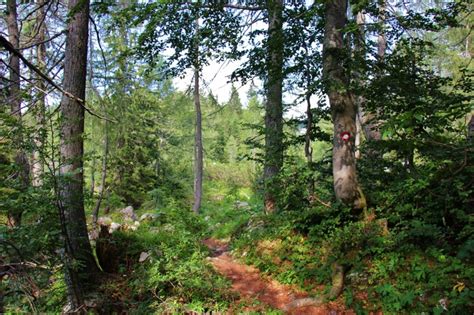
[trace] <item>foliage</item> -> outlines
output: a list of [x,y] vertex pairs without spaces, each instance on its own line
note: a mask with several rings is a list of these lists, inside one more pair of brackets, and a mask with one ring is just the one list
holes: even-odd
[[[118,294],[122,307],[126,307],[131,313],[169,311],[178,312],[187,311],[224,310],[233,298],[231,294],[227,292],[227,281],[217,276],[211,267],[205,261],[208,252],[201,242],[206,225],[203,219],[185,210],[168,208],[157,211],[158,219],[147,224],[142,224],[137,231],[122,231],[112,234],[115,246],[120,249],[121,254],[119,272],[121,276],[126,277],[127,284],[122,284],[117,288],[118,283],[114,282],[104,287],[105,293],[112,297]],[[141,253],[148,253],[149,257],[143,262],[138,262]],[[119,295],[122,286],[128,287],[126,294]]]

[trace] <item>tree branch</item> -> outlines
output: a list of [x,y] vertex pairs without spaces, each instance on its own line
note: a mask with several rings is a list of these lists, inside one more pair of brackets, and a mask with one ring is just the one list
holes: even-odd
[[90,114],[101,119],[107,120],[108,119],[95,113],[91,110],[85,105],[85,101],[69,92],[64,90],[45,74],[23,56],[21,52],[14,48],[12,44],[4,37],[0,34],[0,45],[4,47],[6,50],[20,58],[24,63],[24,64],[36,73],[43,79],[66,96],[75,100]]
[[20,48],[20,50],[23,50],[31,48],[51,41],[62,35],[67,33],[67,30],[64,30],[43,41],[38,42],[34,42],[29,45],[25,46]]

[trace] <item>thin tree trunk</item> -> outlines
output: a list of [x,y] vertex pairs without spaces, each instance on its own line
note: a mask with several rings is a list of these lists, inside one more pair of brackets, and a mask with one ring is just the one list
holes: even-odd
[[326,3],[326,15],[325,30],[323,48],[323,76],[326,92],[329,98],[331,108],[334,127],[333,152],[333,171],[334,189],[337,199],[351,206],[356,209],[363,209],[366,205],[364,196],[357,180],[355,153],[356,115],[356,108],[351,93],[348,89],[348,80],[346,72],[343,65],[344,61],[344,44],[342,31],[346,25],[346,20],[347,2],[344,0],[331,0]]
[[[42,78],[38,77],[38,81],[37,85],[40,89],[36,106],[35,104],[36,134],[34,138],[35,145],[35,149],[33,153],[32,170],[32,182],[33,186],[42,186],[42,176],[44,172],[44,160],[42,157],[44,144],[46,139],[46,131],[45,112],[46,100],[45,93],[41,91],[46,90],[46,84]],[[38,31],[38,35],[37,39],[39,43],[36,50],[38,68],[45,73],[46,67],[46,46],[44,42],[46,38],[46,26],[45,17],[46,15],[45,0],[38,0],[38,8],[36,20]]]
[[[364,130],[364,134],[368,142],[369,141],[376,141],[381,139],[381,135],[379,126],[379,122],[376,121],[376,114],[374,113],[362,111],[361,114],[361,123]],[[381,25],[382,23],[381,29],[378,34],[377,41],[377,54],[378,62],[382,64],[386,49],[386,39],[385,34],[382,27],[385,20],[385,11],[386,5],[384,0],[379,1],[380,10],[380,14],[379,18]],[[374,155],[376,152],[369,152],[368,151],[369,155]],[[365,41],[365,35],[364,38]]]
[[203,168],[203,154],[202,131],[202,118],[200,101],[199,88],[199,70],[195,68],[194,73],[194,100],[196,117],[195,136],[195,164],[194,197],[193,211],[196,213],[199,213],[202,197],[202,190]]
[[202,131],[202,117],[200,99],[199,88],[199,82],[200,76],[198,56],[199,56],[199,35],[198,37],[199,23],[197,18],[195,23],[196,27],[195,50],[194,80],[194,101],[196,118],[195,127],[195,146],[194,150],[195,154],[195,162],[194,169],[195,173],[194,186],[194,198],[193,211],[198,214],[201,206],[202,196],[203,164],[203,154]]
[[[385,33],[383,29],[383,25],[385,22],[385,15],[386,5],[385,0],[379,0],[380,14],[379,19],[381,24],[381,28],[378,35],[377,42],[377,52],[378,62],[381,63],[383,62],[385,55],[387,43]],[[368,116],[368,120],[366,123],[365,131],[367,135],[367,139],[370,141],[376,141],[381,140],[380,123],[381,122],[375,121],[376,115],[372,113]]]
[[[305,156],[307,160],[308,166],[311,167],[312,161],[312,154],[313,152],[311,144],[312,135],[313,115],[311,109],[310,94],[306,94],[307,110],[306,109],[307,120],[305,138]],[[315,184],[313,176],[310,176],[308,185],[308,189],[310,198],[314,195]]]
[[378,56],[379,62],[383,61],[384,55],[385,57],[386,47],[387,45],[385,33],[383,29],[383,25],[385,22],[386,15],[385,17],[386,5],[385,0],[379,0],[379,5],[380,9],[379,10],[380,14],[379,19],[381,24],[380,30],[378,36]]
[[[355,36],[354,40],[354,44],[355,50],[356,58],[361,64],[365,59],[366,50],[365,46],[366,44],[365,27],[365,14],[362,10],[356,14],[356,22],[358,26],[358,31]],[[367,114],[364,107],[365,103],[365,98],[361,95],[356,95],[355,98],[357,111],[356,116],[356,130],[355,145],[355,156],[358,160],[361,156],[360,149],[360,145],[362,141],[363,125],[362,120],[366,119]],[[355,70],[354,74],[358,85],[362,87],[364,84],[365,75],[361,72],[362,65],[357,63],[359,69]]]
[[277,195],[279,191],[279,184],[277,178],[283,164],[283,115],[282,96],[283,68],[283,55],[284,41],[282,24],[283,24],[283,0],[273,0],[267,2],[267,7],[269,19],[268,32],[267,57],[267,73],[266,92],[267,90],[265,109],[265,156],[264,161],[265,201],[265,209],[266,213],[272,213],[277,211]]
[[[95,91],[93,85],[94,66],[93,63],[93,49],[94,51],[93,42],[93,36],[89,36],[89,47],[88,45],[89,55],[88,59],[89,63],[88,78],[89,89]],[[92,157],[91,172],[90,194],[92,200],[93,200],[95,191],[95,182],[96,164],[96,160],[95,153]],[[91,26],[92,22],[90,22],[89,25],[89,29],[91,29]]]
[[[365,109],[365,101],[364,97],[359,95],[360,96],[356,96],[357,108],[357,119],[356,152],[356,158],[360,158],[360,153],[358,148],[361,142],[361,136],[363,132],[366,141],[376,141],[381,139],[381,136],[379,128],[379,124],[376,120],[376,114]],[[356,20],[358,27],[358,33],[355,40],[355,48],[356,50],[362,63],[365,59],[366,45],[365,22],[365,14],[362,12],[358,12]],[[384,32],[380,30],[378,37],[378,61],[381,62],[385,51],[386,44]],[[363,86],[363,81],[366,76],[365,74],[357,73],[357,80],[359,81],[359,85]],[[384,2],[381,1],[381,20],[383,23],[384,17]],[[378,155],[372,148],[367,154],[369,158]]]
[[91,198],[95,197],[94,196],[95,188],[95,181],[96,163],[96,158],[94,155],[92,158],[91,171],[91,175],[90,192]]
[[[106,182],[107,172],[107,166],[109,146],[108,124],[108,120],[104,120],[104,129],[103,152],[102,162],[101,177],[101,182],[100,186],[99,195],[92,215],[93,217],[93,224],[94,228],[96,227],[100,208],[104,195]],[[104,112],[105,115],[105,109]]]
[[[15,156],[15,163],[18,169],[15,174],[15,178],[18,179],[22,190],[26,190],[30,183],[29,174],[29,164],[25,153],[21,147],[23,143],[22,128],[22,121],[21,104],[22,100],[20,82],[20,60],[16,55],[11,54],[9,63],[10,73],[10,84],[8,103],[9,101],[12,116],[16,118],[19,132],[15,136],[15,140],[18,146]],[[8,30],[9,40],[15,49],[19,49],[19,32],[17,20],[16,0],[7,0],[7,14],[6,18]],[[13,227],[21,225],[22,210],[18,209],[8,209],[7,222],[8,226]]]
[[[98,268],[94,259],[88,237],[84,207],[83,186],[84,182],[83,173],[83,143],[84,121],[84,107],[78,100],[63,95],[60,106],[61,116],[60,128],[61,132],[60,154],[61,160],[60,175],[60,206],[62,222],[65,228],[66,254],[66,277],[70,302],[73,309],[80,307],[83,303],[83,293],[87,286],[98,272]],[[63,89],[80,99],[85,99],[85,92],[88,34],[89,0],[70,0],[68,4],[68,12],[74,12],[69,21],[65,55]]]

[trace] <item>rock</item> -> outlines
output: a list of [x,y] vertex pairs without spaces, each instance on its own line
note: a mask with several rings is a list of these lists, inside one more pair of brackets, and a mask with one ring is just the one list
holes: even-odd
[[110,234],[111,234],[121,228],[122,225],[118,223],[114,222],[113,221],[110,225],[108,230]]
[[153,213],[146,213],[142,215],[141,214],[140,221],[153,221],[157,219],[158,217],[158,215]]
[[151,255],[149,252],[142,252],[140,253],[139,262],[141,263],[147,260]]
[[249,203],[241,201],[236,201],[234,204],[235,208],[240,209],[246,209],[250,207]]
[[225,199],[225,195],[211,195],[210,198],[213,201],[223,201]]
[[131,230],[132,231],[136,231],[140,225],[140,222],[139,221],[135,221],[133,225],[127,225],[127,229]]
[[97,221],[97,224],[100,226],[105,225],[103,226],[107,226],[109,225],[113,222],[111,218],[107,216],[102,216],[104,217],[99,217]]
[[125,220],[137,221],[138,219],[136,215],[132,206],[127,206],[127,207],[121,210],[120,211],[120,212]]

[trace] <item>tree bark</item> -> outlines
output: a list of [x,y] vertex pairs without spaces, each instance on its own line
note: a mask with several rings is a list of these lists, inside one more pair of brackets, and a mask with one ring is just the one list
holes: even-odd
[[266,91],[265,118],[265,155],[264,159],[265,203],[265,209],[266,213],[272,213],[277,211],[277,194],[279,190],[278,175],[283,164],[283,116],[282,95],[283,73],[283,52],[284,46],[283,27],[283,0],[272,0],[267,2],[267,9],[269,18],[267,50],[267,74]]
[[349,82],[344,66],[344,58],[345,54],[342,30],[346,25],[346,21],[347,2],[344,0],[331,0],[326,3],[325,15],[326,19],[325,25],[323,49],[323,78],[326,92],[329,98],[334,128],[333,151],[333,171],[334,189],[336,198],[346,204],[350,205],[355,209],[362,209],[366,206],[364,196],[357,180],[355,155],[356,113],[356,108],[350,91],[348,87]]
[[[366,49],[365,44],[366,46],[365,25],[365,14],[363,11],[359,11],[356,16],[356,22],[358,26],[358,30],[354,37],[354,43],[356,58],[354,58],[360,62],[357,64],[358,68],[355,72],[355,76],[357,83],[359,87],[363,87],[365,78],[364,73],[361,72],[362,65],[358,64],[365,61]],[[356,125],[355,148],[355,156],[358,160],[361,156],[360,149],[360,145],[362,141],[363,126],[362,121],[366,118],[366,114],[364,109],[365,101],[364,97],[361,95],[356,95],[355,98],[357,111],[356,114]]]
[[[310,94],[306,95],[307,108],[306,112],[307,116],[307,120],[305,138],[305,146],[304,150],[308,165],[311,169],[312,159],[312,154],[313,152],[311,144],[312,135],[313,115],[311,109]],[[308,184],[308,192],[311,200],[312,196],[313,197],[315,189],[315,182],[313,176],[310,176]]]
[[198,214],[201,206],[202,194],[203,167],[203,154],[202,131],[202,117],[200,101],[199,88],[199,78],[200,74],[198,69],[195,67],[194,74],[194,101],[196,118],[195,133],[195,162],[194,197],[193,211]]
[[[22,119],[21,106],[22,100],[20,82],[20,61],[19,57],[12,53],[10,57],[9,66],[10,85],[8,101],[9,102],[12,116],[16,118],[19,127],[16,135],[15,136],[15,141],[18,146],[15,155],[15,162],[17,169],[15,172],[14,177],[19,180],[21,190],[26,190],[30,183],[29,174],[29,165],[26,154],[21,147],[23,142],[22,129]],[[17,17],[16,0],[7,0],[7,14],[6,18],[9,38],[10,42],[15,49],[19,50],[19,31]],[[18,209],[9,209],[7,216],[7,223],[9,227],[15,227],[21,225],[22,210]]]
[[377,40],[378,44],[377,49],[379,62],[383,61],[385,54],[387,44],[386,39],[385,33],[383,29],[383,25],[385,22],[386,15],[385,17],[386,5],[385,0],[379,0],[380,13],[379,18],[381,24],[380,29]]
[[[46,85],[43,79],[38,76],[38,83],[39,91],[38,100],[35,106],[36,132],[34,139],[35,145],[35,149],[33,153],[32,170],[32,182],[33,186],[42,186],[42,176],[44,172],[44,162],[42,156],[43,147],[46,139],[46,127],[45,116],[46,96],[44,92],[46,89]],[[46,26],[45,17],[46,15],[45,0],[39,0],[36,20],[38,31],[37,41],[40,42],[36,48],[37,64],[39,69],[45,73],[46,67],[46,46],[44,42],[46,38]]]
[[60,175],[61,174],[59,191],[60,199],[61,222],[64,226],[66,246],[66,277],[71,306],[74,310],[82,305],[84,290],[98,272],[98,268],[92,253],[92,249],[89,242],[84,209],[83,182],[83,143],[84,121],[84,107],[77,99],[85,99],[85,92],[88,32],[89,0],[70,0],[68,4],[68,12],[74,12],[69,21],[65,55],[63,86],[64,90],[74,95],[76,99],[71,98],[63,94],[60,105],[61,117],[60,127],[61,131],[60,153],[61,161]]
[[196,118],[195,125],[195,146],[194,151],[195,155],[194,168],[195,175],[194,184],[194,198],[193,211],[197,214],[200,210],[202,198],[203,165],[203,154],[202,131],[202,117],[200,99],[199,88],[199,82],[200,76],[198,56],[199,56],[199,38],[198,34],[199,26],[198,20],[196,20],[195,56],[194,75],[194,101]]

